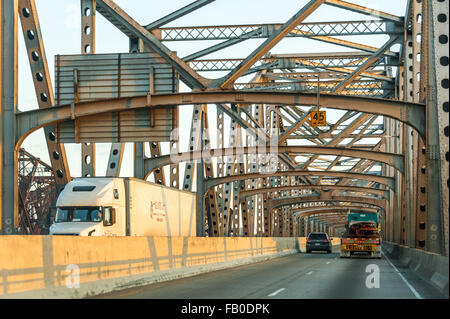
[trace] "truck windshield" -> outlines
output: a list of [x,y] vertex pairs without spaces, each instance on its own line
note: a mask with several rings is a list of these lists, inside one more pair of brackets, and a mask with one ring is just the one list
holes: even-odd
[[57,210],[55,220],[56,223],[67,222],[101,222],[103,219],[102,207],[58,207]]

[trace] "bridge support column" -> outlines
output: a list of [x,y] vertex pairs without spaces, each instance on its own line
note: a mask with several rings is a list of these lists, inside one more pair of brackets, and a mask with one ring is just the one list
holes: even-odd
[[303,237],[305,236],[304,233],[304,221],[302,217],[299,217],[298,220],[298,235],[299,237]]
[[0,94],[0,184],[1,189],[0,196],[0,234],[14,234],[18,225],[18,196],[17,173],[17,154],[15,151],[15,113],[17,110],[17,38],[18,0],[0,0],[0,7]]
[[448,174],[449,170],[448,165],[448,114],[444,112],[446,102],[448,107],[448,91],[449,87],[448,72],[448,64],[442,63],[442,57],[448,56],[448,23],[444,23],[440,17],[446,17],[447,22],[449,11],[448,2],[428,1],[428,5],[425,9],[429,27],[426,35],[428,51],[427,72],[428,76],[426,117],[427,129],[427,191],[427,205],[426,210],[427,216],[426,227],[427,233],[426,250],[443,255],[448,254],[448,244],[443,230],[447,227],[448,234]]
[[305,238],[307,235],[308,237],[308,231],[309,229],[308,224],[309,226],[309,221],[307,216],[303,217],[303,225],[304,223],[303,228]]

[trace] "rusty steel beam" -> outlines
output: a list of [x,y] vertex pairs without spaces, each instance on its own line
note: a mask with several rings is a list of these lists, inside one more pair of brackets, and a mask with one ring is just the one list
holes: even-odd
[[[404,170],[404,160],[402,155],[391,153],[379,152],[363,150],[332,147],[308,146],[278,146],[277,150],[277,154],[281,153],[294,154],[316,154],[342,156],[358,158],[362,158],[374,161],[382,162],[396,169],[402,174]],[[210,158],[235,155],[257,154],[262,152],[261,148],[259,151],[254,147],[237,147],[231,148],[214,149],[202,151],[194,151],[168,155],[164,155],[154,159],[147,159],[145,162],[145,168],[146,174],[151,173],[154,169],[168,165],[172,163],[190,161],[205,158]],[[263,152],[267,155],[271,148],[268,145]]]
[[[27,53],[32,75],[38,106],[41,109],[53,107],[55,104],[54,94],[49,70],[45,52],[43,38],[41,32],[39,19],[37,9],[34,0],[19,0],[18,5],[19,15],[22,27]],[[71,178],[64,145],[56,143],[55,134],[55,127],[52,125],[44,128],[44,132],[48,151],[51,164],[57,185],[60,189],[71,180]]]
[[[307,176],[311,177],[313,176],[336,178],[344,178],[344,180],[353,180],[353,179],[370,181],[379,183],[392,189],[394,188],[394,178],[387,177],[371,174],[364,174],[344,172],[334,171],[325,172],[319,171],[284,171],[282,172],[276,172],[270,175],[263,174],[259,173],[247,174],[243,174],[207,179],[205,182],[205,189],[209,189],[209,188],[224,184],[231,183],[235,181],[242,180],[254,180],[261,178],[265,181],[267,177],[281,177],[285,176],[296,177]],[[262,187],[265,187],[264,183],[262,183]]]
[[240,200],[244,199],[247,197],[265,193],[276,193],[285,191],[290,190],[298,190],[309,189],[325,191],[327,190],[340,191],[346,191],[358,193],[363,193],[372,194],[388,199],[388,193],[386,190],[364,187],[345,186],[335,185],[329,185],[324,184],[320,185],[297,185],[270,187],[241,191],[239,195]]
[[392,14],[387,13],[382,11],[369,8],[363,6],[340,0],[326,0],[326,4],[329,5],[355,12],[365,14],[392,21],[399,23],[403,23],[403,18]]
[[[80,102],[73,105],[64,105],[55,107],[51,110],[34,110],[16,114],[19,140],[39,128],[66,120],[71,120],[85,116],[103,113],[116,112],[148,107],[217,103],[248,104],[293,105],[317,106],[317,95],[309,93],[291,92],[216,92],[207,91],[203,92],[160,94],[140,96],[107,100]],[[346,96],[330,94],[321,94],[320,101],[320,106],[332,109],[341,109],[381,115],[398,120],[411,126],[417,130],[421,136],[425,138],[425,108],[423,104],[399,101],[352,96]]]
[[296,204],[306,203],[313,202],[346,202],[364,204],[380,207],[384,212],[386,209],[386,200],[381,200],[362,196],[358,197],[350,196],[329,196],[329,197],[309,195],[309,196],[298,197],[290,198],[283,198],[271,199],[269,202],[269,206],[273,209],[284,206],[288,206]]
[[353,210],[358,211],[377,212],[378,210],[376,208],[360,206],[324,206],[322,207],[313,207],[297,208],[291,209],[292,213],[297,215],[298,216],[304,216],[307,214],[321,213],[334,214],[347,214],[348,212]]

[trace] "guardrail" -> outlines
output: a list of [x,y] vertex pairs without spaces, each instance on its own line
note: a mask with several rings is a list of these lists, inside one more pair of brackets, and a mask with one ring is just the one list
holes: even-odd
[[383,241],[382,250],[390,259],[398,261],[402,266],[407,267],[416,273],[419,277],[433,285],[449,298],[449,256],[444,256],[392,243]]
[[[195,275],[207,272],[265,260],[291,254],[305,251],[306,239],[302,237],[287,238],[239,237],[200,238],[192,237],[89,237],[55,236],[0,236],[0,298],[80,298],[147,284]],[[333,245],[338,244],[338,239],[334,239]]]

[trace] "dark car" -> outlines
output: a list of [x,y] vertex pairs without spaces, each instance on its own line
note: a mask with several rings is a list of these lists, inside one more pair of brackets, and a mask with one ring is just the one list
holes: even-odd
[[314,232],[309,234],[307,238],[306,245],[306,252],[309,253],[312,251],[326,251],[327,253],[331,253],[332,251],[332,245],[331,240],[326,232]]

